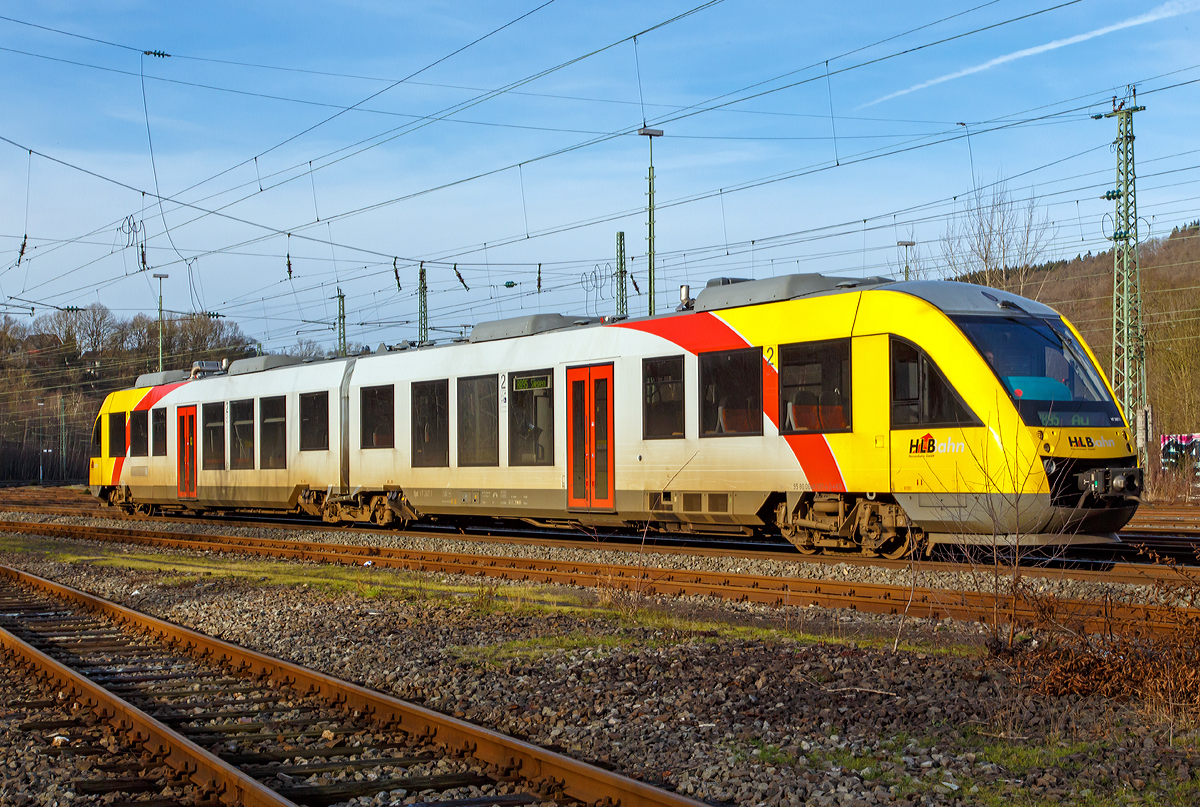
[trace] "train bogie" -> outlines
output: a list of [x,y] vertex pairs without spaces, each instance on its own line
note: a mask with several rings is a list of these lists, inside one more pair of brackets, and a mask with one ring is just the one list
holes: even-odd
[[273,356],[234,362],[226,373],[113,393],[97,419],[90,483],[97,494],[119,506],[294,510],[336,520],[402,523],[423,519],[505,518],[566,527],[614,527],[736,534],[779,531],[803,550],[844,549],[895,555],[926,541],[1036,543],[1106,539],[1131,517],[1142,478],[1110,390],[1077,333],[1050,308],[1001,292],[959,283],[911,283],[801,275],[762,281],[712,283],[689,311],[642,320],[601,322],[540,315],[478,325],[468,342],[308,363]]

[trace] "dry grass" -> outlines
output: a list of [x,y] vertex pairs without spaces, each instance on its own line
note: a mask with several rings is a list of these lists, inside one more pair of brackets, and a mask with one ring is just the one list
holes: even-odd
[[1136,699],[1147,718],[1175,732],[1200,726],[1200,621],[1194,611],[1200,603],[1200,572],[1146,551],[1156,565],[1172,570],[1172,575],[1155,583],[1141,605],[1156,608],[1164,618],[1166,629],[1141,635],[1116,632],[1112,629],[1096,634],[1058,632],[1043,646],[1018,657],[1017,666],[1038,692],[1054,695],[1094,695],[1119,700]]

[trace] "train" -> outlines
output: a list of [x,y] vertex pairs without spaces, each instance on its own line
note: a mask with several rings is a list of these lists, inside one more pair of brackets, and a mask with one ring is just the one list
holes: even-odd
[[1129,427],[1093,354],[1073,324],[1047,305],[997,289],[960,282],[797,274],[763,279],[714,278],[693,299],[685,286],[676,312],[639,319],[535,313],[476,324],[467,336],[444,343],[383,345],[362,355],[314,360],[272,354],[141,375],[133,387],[107,395],[94,424],[89,490],[104,503],[131,513],[268,511],[394,527],[506,523],[594,534],[622,531],[730,539],[780,535],[803,553],[845,552],[896,558],[944,544],[1032,546],[1111,542],[1138,507],[1143,481]]

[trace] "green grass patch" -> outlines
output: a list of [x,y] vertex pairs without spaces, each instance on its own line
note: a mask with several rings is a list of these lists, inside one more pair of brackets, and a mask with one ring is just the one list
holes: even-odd
[[353,592],[366,598],[393,597],[404,599],[442,599],[460,601],[480,607],[514,610],[531,609],[581,608],[579,598],[563,592],[524,585],[512,586],[498,585],[493,588],[494,594],[481,596],[482,585],[442,582],[436,575],[370,567],[299,563],[228,556],[190,556],[107,548],[47,537],[5,534],[0,534],[0,552],[35,555],[49,561],[127,569],[159,574],[153,585],[180,587],[195,583],[198,577],[235,579],[264,586],[307,586],[332,593]]
[[535,660],[558,653],[579,650],[610,650],[617,647],[644,646],[655,642],[638,641],[627,635],[598,634],[581,632],[575,632],[570,634],[523,639],[489,645],[452,647],[447,652],[457,660],[488,665],[496,665],[508,660]]

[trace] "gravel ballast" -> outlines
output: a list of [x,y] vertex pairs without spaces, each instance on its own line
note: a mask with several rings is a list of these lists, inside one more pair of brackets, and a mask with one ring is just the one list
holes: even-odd
[[[462,581],[431,575],[430,591],[406,599],[212,576],[183,577],[169,571],[171,553],[162,554],[164,572],[65,563],[13,552],[0,560],[231,641],[385,691],[716,804],[791,805],[1063,803],[1085,805],[1120,803],[1192,804],[1200,794],[1192,772],[1200,762],[1195,736],[1150,720],[1139,704],[1088,698],[1035,696],[1004,662],[978,653],[986,628],[805,609],[776,609],[687,598],[617,603],[617,608],[565,611],[521,606],[506,598],[503,584],[470,597],[443,597],[436,586]],[[757,560],[646,554],[646,562],[718,564],[730,571],[761,572]],[[303,539],[347,543],[378,539],[373,534],[303,533]],[[276,537],[277,530],[196,526],[196,531]],[[891,649],[898,628],[928,645],[920,649]],[[121,553],[120,547],[61,541],[96,556]],[[836,566],[798,563],[783,574],[809,576]],[[713,624],[782,626],[778,631],[713,628]],[[826,642],[797,637],[796,629],[827,632]],[[553,550],[578,553],[589,562],[610,550]],[[438,539],[445,551],[480,542]],[[679,614],[707,620],[701,628],[676,618]],[[481,552],[495,555],[507,548],[484,542]],[[398,573],[360,569],[373,580]],[[549,552],[548,548],[518,546],[509,552]],[[388,541],[416,540],[399,534]]]

